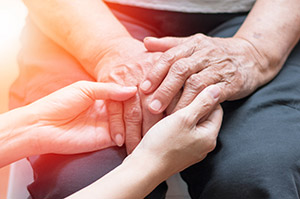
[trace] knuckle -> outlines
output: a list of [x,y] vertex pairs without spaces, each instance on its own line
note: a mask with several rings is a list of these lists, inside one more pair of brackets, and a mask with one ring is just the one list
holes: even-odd
[[198,34],[195,34],[192,38],[198,43],[202,42],[205,36],[205,35],[201,33],[196,33]]
[[95,98],[95,93],[93,89],[91,89],[90,84],[89,86],[90,82],[83,80],[79,80],[81,81],[78,81],[70,85],[70,88],[76,91],[80,91],[85,95],[90,98],[93,99]]
[[171,64],[173,61],[175,57],[174,55],[169,52],[165,52],[165,53],[161,55],[160,60],[163,64]]
[[142,117],[142,113],[140,109],[141,108],[135,107],[130,108],[126,113],[125,112],[124,118],[126,122],[131,123],[141,123]]
[[213,101],[212,97],[208,96],[210,97],[205,97],[205,98],[202,102],[204,108],[206,109],[210,109],[213,105]]
[[168,84],[163,84],[165,85],[161,86],[155,95],[158,96],[159,96],[159,97],[162,101],[166,101],[168,99],[165,99],[171,97],[174,89],[173,89],[172,85]]
[[202,100],[201,105],[201,107],[202,111],[208,113],[206,112],[210,112],[209,111],[212,107],[213,106],[213,102],[211,98],[210,97],[206,97],[206,98]]
[[111,124],[109,129],[111,133],[111,135],[121,134],[125,132],[125,129],[123,124],[118,123],[115,123]]
[[180,60],[174,63],[172,68],[171,69],[172,74],[176,74],[174,75],[179,78],[186,77],[189,75],[190,71],[190,67],[187,65],[189,65],[186,61]]
[[191,75],[186,82],[186,86],[195,91],[199,91],[203,89],[207,86],[205,83],[201,82],[199,76],[196,74],[192,75]]
[[195,119],[193,118],[195,117],[189,116],[183,112],[180,112],[180,114],[178,114],[178,121],[179,121],[184,125],[191,126],[194,122]]
[[109,115],[109,118],[110,126],[119,126],[123,125],[123,115],[120,113],[115,114]]
[[153,70],[148,74],[150,75],[147,75],[150,80],[155,81],[151,83],[156,83],[161,81],[161,74],[160,69],[157,69],[157,68]]

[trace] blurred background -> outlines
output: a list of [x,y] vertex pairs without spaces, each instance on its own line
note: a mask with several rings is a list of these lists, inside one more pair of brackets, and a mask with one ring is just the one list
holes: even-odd
[[[22,28],[25,23],[25,18],[27,14],[26,8],[21,0],[0,0],[0,114],[8,110],[8,94],[9,88],[18,75],[18,68],[16,58],[20,47],[19,38]],[[7,186],[9,170],[9,166],[4,168],[0,169],[0,199],[5,199],[6,197]]]

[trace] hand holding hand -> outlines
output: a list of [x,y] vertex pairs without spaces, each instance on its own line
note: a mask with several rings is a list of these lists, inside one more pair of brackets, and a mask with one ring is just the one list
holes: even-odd
[[200,161],[205,158],[207,154],[215,148],[216,144],[216,140],[221,124],[223,113],[220,105],[217,105],[220,95],[220,89],[216,86],[210,86],[204,90],[194,99],[190,105],[166,117],[153,126],[144,137],[132,154],[132,156],[144,156],[148,155],[149,162],[154,161],[154,165],[161,168],[157,168],[165,170],[165,174],[169,176],[184,169],[189,166]]
[[119,101],[126,100],[135,95],[136,91],[136,87],[122,87],[122,86],[110,83],[98,83],[94,82],[80,81],[57,91],[25,107],[25,111],[32,113],[36,117],[37,123],[33,124],[29,131],[35,136],[35,148],[40,154],[45,153],[51,153],[68,154],[86,152],[97,150],[115,145],[114,141],[111,138],[108,125],[106,109],[104,100],[109,99]]
[[[111,82],[127,86],[138,86],[141,81],[145,76],[145,75],[151,68],[153,64],[159,57],[160,53],[153,53],[147,52],[142,42],[136,40],[132,38],[121,38],[115,41],[115,45],[101,57],[97,66],[98,74],[97,80],[101,82]],[[162,118],[162,114],[154,115],[148,111],[148,101],[151,96],[140,93],[136,93],[135,96],[124,102],[108,101],[109,124],[112,137],[119,137],[121,142],[117,143],[120,147],[125,141],[128,154],[133,150],[140,141],[144,133],[154,124]]]

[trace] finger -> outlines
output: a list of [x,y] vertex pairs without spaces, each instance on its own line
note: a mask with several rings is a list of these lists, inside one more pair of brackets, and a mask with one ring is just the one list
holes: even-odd
[[155,64],[152,69],[146,76],[144,81],[140,84],[140,89],[146,94],[148,94],[155,90],[161,83],[167,74],[172,64],[176,62],[178,60],[182,58],[191,56],[194,52],[195,48],[195,46],[192,42],[188,42],[183,45],[183,44],[170,49],[164,53],[163,53],[159,59]]
[[149,112],[148,108],[145,107],[145,109],[143,109],[143,118],[142,131],[142,135],[144,136],[152,126],[153,126],[163,118],[163,114],[162,113],[160,114],[153,114],[150,112]]
[[176,94],[183,86],[186,80],[190,75],[198,72],[207,67],[208,63],[207,58],[199,58],[199,55],[196,53],[190,57],[181,59],[175,62],[171,67],[167,75],[161,84],[154,93],[152,103],[150,103],[149,110],[155,114],[160,113],[165,110],[165,109],[169,104]]
[[177,104],[182,94],[183,89],[181,89],[175,96],[170,103],[166,110],[166,115],[171,115],[169,114],[176,112],[174,111]]
[[142,113],[141,108],[139,95],[137,94],[136,93],[135,97],[130,98],[129,100],[124,102],[124,111],[125,131],[126,132],[125,141],[126,145],[127,153],[130,154],[136,146],[137,146],[141,139],[142,123]]
[[184,90],[182,95],[176,107],[175,106],[175,111],[185,107],[190,104],[199,93],[208,86],[211,85],[216,84],[222,81],[220,76],[215,72],[210,70],[208,68],[196,74],[191,75],[186,82],[184,86]]
[[219,104],[212,112],[208,117],[206,120],[201,123],[198,124],[197,127],[198,132],[207,132],[211,134],[211,136],[216,138],[220,129],[222,123],[223,115],[223,111],[221,106]]
[[115,143],[119,147],[123,145],[124,143],[125,132],[125,128],[123,118],[123,106],[122,102],[117,102],[109,100],[107,102],[108,111],[109,123],[110,134],[112,139]]
[[183,114],[189,124],[193,126],[203,117],[212,111],[215,106],[218,102],[220,95],[221,92],[219,87],[215,85],[212,85],[203,90],[202,92],[198,94],[196,98],[186,107],[176,112],[175,114]]
[[126,100],[135,95],[137,88],[135,87],[127,87],[112,83],[104,83],[94,82],[84,81],[75,82],[72,86],[81,91],[86,95],[92,99],[97,100],[104,99],[102,100],[109,99],[110,99],[118,101],[122,101]]
[[144,40],[144,45],[148,51],[153,52],[164,52],[180,44],[181,44],[186,41],[186,38],[170,37],[157,38],[153,37],[146,37]]
[[142,135],[144,136],[149,129],[161,119],[163,118],[163,114],[153,114],[148,110],[148,106],[151,98],[153,97],[145,95],[144,94],[140,92],[139,94],[141,99],[142,111],[143,116],[142,125]]
[[208,153],[214,150],[216,146],[217,142],[217,137],[220,130],[221,125],[222,121],[223,113],[222,109],[220,105],[219,105],[214,109],[212,111],[204,121],[198,124],[194,130],[195,135],[199,138],[202,144],[203,149]]
[[[221,91],[220,103],[226,101],[226,100],[230,101],[240,99],[243,97],[247,96],[249,93],[247,92],[243,92],[245,93],[240,92],[238,96],[236,95],[239,91],[243,90],[238,87],[238,86],[236,87],[231,84],[234,84],[232,81],[230,86],[228,83],[229,82],[224,82],[226,81],[218,83],[218,85],[220,88],[222,92]],[[248,89],[247,91],[249,91]]]

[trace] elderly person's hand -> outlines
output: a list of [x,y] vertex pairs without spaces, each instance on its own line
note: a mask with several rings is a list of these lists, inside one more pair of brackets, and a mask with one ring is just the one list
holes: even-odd
[[[155,61],[157,61],[161,53],[151,53],[146,50],[143,43],[130,37],[121,37],[115,40],[109,51],[102,55],[95,70],[96,70],[98,75],[97,80],[100,82],[111,82],[128,86],[136,86],[141,82],[145,75],[151,68]],[[133,150],[140,141],[144,133],[162,118],[162,114],[155,115],[149,112],[147,103],[151,97],[151,95],[146,95],[137,92],[135,96],[124,102],[108,101],[108,107],[110,130],[112,137],[120,147],[125,141],[128,154]]]
[[184,87],[183,93],[175,109],[175,111],[189,104],[196,96],[200,92],[206,87],[213,84],[217,84],[221,89],[221,94],[220,101],[239,99],[248,95],[260,86],[270,80],[274,76],[267,74],[268,70],[264,70],[266,62],[257,50],[246,40],[239,38],[213,38],[201,34],[197,34],[186,38],[180,38],[168,37],[159,39],[155,38],[146,38],[144,42],[146,48],[150,51],[160,51],[164,53],[156,63],[153,68],[147,75],[144,82],[140,85],[140,89],[144,92],[148,94],[154,91],[152,101],[149,108],[152,113],[160,113],[166,109],[170,102],[179,90]]
[[31,134],[35,141],[34,142],[35,153],[43,154],[44,153],[50,153],[69,154],[93,151],[116,145],[111,138],[108,126],[108,121],[106,108],[104,100],[108,99],[112,100],[121,101],[126,100],[135,95],[136,91],[136,87],[125,87],[111,83],[98,83],[94,82],[80,81],[53,93],[21,109],[25,112],[31,114],[35,120],[32,127],[28,127],[27,131]]

